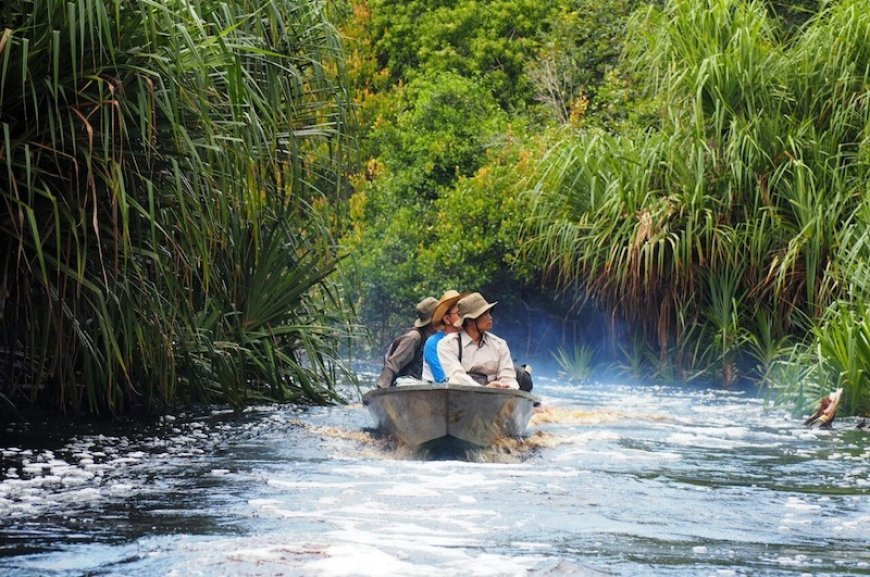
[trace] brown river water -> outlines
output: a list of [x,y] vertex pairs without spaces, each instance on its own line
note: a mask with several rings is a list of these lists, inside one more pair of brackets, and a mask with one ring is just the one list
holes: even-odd
[[0,572],[3,577],[141,576],[145,577],[232,576],[599,576],[739,576],[870,575],[870,433],[856,429],[856,419],[837,419],[833,430],[808,429],[800,420],[747,391],[615,384],[574,385],[539,378],[535,390],[544,403],[523,439],[507,441],[487,451],[434,460],[404,450],[372,430],[373,422],[354,391],[348,406],[304,409],[282,406],[258,406],[239,414],[218,410],[167,415],[152,426],[89,425],[61,428],[43,423],[7,426],[0,438]]

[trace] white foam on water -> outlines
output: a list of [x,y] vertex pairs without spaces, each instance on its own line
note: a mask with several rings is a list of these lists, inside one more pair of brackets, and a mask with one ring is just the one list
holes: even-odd
[[433,497],[440,497],[443,492],[428,486],[411,483],[399,483],[378,491],[382,495],[398,497],[416,497],[420,498]]
[[[579,458],[585,461],[622,462],[640,463],[647,462],[676,462],[682,459],[681,455],[674,452],[661,450],[657,447],[650,448],[649,450],[624,447],[618,444],[609,444],[605,445],[592,444],[588,445],[560,445],[557,452],[547,457],[554,462],[575,462]],[[582,473],[574,470],[574,476]],[[620,441],[622,436],[617,437]]]
[[83,486],[91,482],[94,476],[93,473],[82,471],[71,473],[61,478],[61,484],[66,488]]
[[622,434],[618,431],[605,428],[591,430],[578,432],[577,434],[566,436],[566,438],[573,442],[606,441],[617,441],[622,438]]
[[381,467],[355,464],[344,467],[333,469],[331,472],[337,476],[343,477],[348,476],[365,478],[366,477],[373,477],[380,478],[387,475],[387,468]]
[[270,486],[280,489],[288,490],[305,489],[312,489],[329,488],[337,490],[340,489],[352,489],[357,487],[357,482],[351,482],[339,483],[328,481],[320,482],[304,481],[300,481],[270,478],[265,482]]
[[830,436],[829,430],[819,428],[814,429],[801,429],[794,434],[795,437],[802,440],[816,440],[821,437],[826,437]]
[[833,529],[837,536],[843,538],[847,538],[861,540],[867,540],[867,528],[870,527],[870,515],[860,515],[853,518],[844,520],[840,520],[835,524]]
[[[449,488],[453,491],[465,489],[483,490],[487,486],[492,487],[501,485],[510,482],[507,478],[488,476],[478,472],[472,473],[461,471],[446,473],[439,472],[438,470],[432,471],[425,471],[425,470],[410,477],[410,483],[418,484],[443,488]],[[505,475],[512,471],[505,469]],[[481,469],[486,468],[486,465],[482,465]]]
[[135,487],[132,483],[118,482],[113,482],[108,485],[108,493],[111,495],[120,496],[127,495],[133,492]]
[[[219,427],[212,427],[203,422],[192,422],[156,431],[155,436],[132,439],[124,436],[91,435],[71,438],[64,447],[54,450],[25,450],[15,447],[2,448],[4,458],[13,461],[0,480],[0,514],[12,517],[73,514],[82,507],[94,508],[102,501],[116,501],[120,498],[129,498],[139,492],[160,490],[172,484],[173,480],[165,481],[159,478],[156,484],[149,482],[142,471],[167,467],[181,467],[192,458],[205,454],[209,442],[219,436]],[[169,415],[161,420],[165,423],[172,423],[176,417]],[[223,470],[215,467],[212,474],[221,475]],[[155,449],[164,449],[159,454]]]
[[811,525],[814,522],[813,519],[793,517],[784,517],[782,521],[784,527],[807,526]]
[[732,449],[757,446],[754,443],[740,440],[723,438],[706,434],[702,434],[682,432],[672,434],[667,437],[667,441],[676,445],[725,450]]
[[65,500],[72,502],[79,503],[87,501],[94,501],[99,500],[102,496],[102,492],[96,488],[84,488],[78,490],[70,491],[66,493],[62,494]]
[[107,462],[108,467],[116,467],[126,465],[134,464],[138,464],[142,462],[142,459],[137,457],[118,457]]
[[807,566],[809,563],[809,559],[806,555],[802,554],[797,554],[793,556],[779,556],[774,560],[779,564],[785,566],[794,566],[798,567],[803,566]]
[[648,461],[660,462],[661,461],[678,461],[682,458],[678,454],[664,451],[660,452],[639,450],[637,449],[626,449],[617,451],[595,452],[595,454],[600,456],[602,460],[617,461],[629,461],[634,463]]
[[96,476],[103,475],[105,472],[113,470],[112,466],[108,464],[84,464],[84,470],[92,473]]
[[236,548],[227,552],[227,558],[234,561],[258,564],[264,561],[279,561],[283,559],[286,550],[281,547],[272,546],[256,547],[247,546],[242,548]]
[[526,550],[552,550],[554,546],[550,543],[534,542],[522,541],[517,541],[509,543],[511,547]]
[[434,577],[446,576],[451,574],[435,567],[417,564],[406,561],[393,554],[389,554],[377,548],[363,545],[344,544],[331,546],[325,549],[324,558],[309,562],[303,565],[306,574],[327,577],[342,577],[347,576],[370,577],[405,577],[418,574]]
[[497,517],[497,513],[490,509],[478,509],[470,508],[457,504],[451,507],[442,507],[435,505],[423,505],[415,503],[408,507],[397,506],[394,502],[369,501],[365,503],[353,503],[339,509],[342,518],[337,521],[341,523],[348,519],[361,519],[381,522],[385,522],[391,519],[415,519],[421,517],[421,511],[425,512],[425,518],[435,521],[463,525],[464,529],[470,531],[474,530],[473,525],[467,524],[466,519],[493,519]]
[[397,522],[377,527],[376,534],[370,531],[361,531],[359,527],[367,525],[363,522],[344,523],[345,528],[341,531],[334,532],[332,536],[352,542],[362,542],[374,545],[381,545],[386,541],[392,544],[401,543],[405,548],[430,550],[434,548],[448,548],[452,549],[465,547],[476,548],[481,546],[485,542],[480,538],[487,534],[486,530],[474,524],[468,523],[457,523],[444,519],[439,519],[435,523],[424,526],[417,523],[409,522],[403,523]]
[[251,506],[258,507],[273,507],[283,505],[283,501],[275,499],[251,499],[247,501]]
[[822,507],[820,505],[809,503],[797,497],[788,497],[785,507],[788,509],[798,510],[804,512],[817,513],[821,511]]
[[[325,558],[309,562],[303,566],[307,574],[323,577],[347,577],[351,576],[366,577],[406,577],[410,575],[424,575],[428,577],[453,577],[457,576],[478,577],[502,577],[527,576],[529,569],[523,562],[509,556],[503,556],[484,553],[476,555],[471,555],[464,551],[454,550],[437,550],[438,558],[428,562],[410,562],[408,556],[401,553],[389,553],[379,548],[355,544],[342,544],[329,547]],[[365,563],[360,563],[360,559],[366,559]]]

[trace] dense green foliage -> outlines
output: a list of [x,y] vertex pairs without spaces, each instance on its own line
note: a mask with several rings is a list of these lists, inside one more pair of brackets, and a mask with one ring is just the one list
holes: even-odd
[[[635,78],[643,80],[660,113],[657,124],[614,135],[588,130],[552,148],[542,167],[545,175],[535,196],[534,224],[529,227],[528,254],[557,274],[564,287],[580,286],[606,307],[619,311],[656,354],[655,370],[670,377],[712,376],[727,385],[735,380],[748,353],[766,372],[789,340],[801,343],[807,334],[816,335],[822,362],[833,365],[833,383],[848,387],[848,410],[867,409],[869,388],[864,367],[870,366],[863,323],[867,301],[855,297],[867,293],[866,239],[856,234],[867,229],[870,110],[870,16],[864,2],[846,0],[829,6],[788,42],[778,41],[777,24],[760,4],[727,0],[677,0],[662,11],[651,9],[637,14],[627,59]],[[815,384],[827,389],[830,379]]]
[[665,380],[698,378],[730,385],[745,377],[767,382],[811,403],[835,386],[847,386],[847,411],[868,410],[866,342],[868,147],[868,24],[864,2],[689,0],[644,4],[625,0],[566,0],[558,2],[405,2],[358,0],[344,23],[361,124],[364,166],[353,179],[352,230],[345,242],[359,255],[356,298],[366,324],[389,333],[421,297],[448,288],[474,288],[502,299],[532,286],[558,290],[579,305],[597,307],[610,316],[616,346],[598,342],[569,343],[556,357],[563,369],[592,363],[589,351],[622,350],[621,357],[609,359],[626,373]]
[[325,402],[336,399],[335,382],[342,372],[351,377],[340,357],[347,327],[340,295],[328,277],[338,262],[330,225],[340,184],[346,108],[339,40],[318,2],[109,1],[73,3],[41,0],[4,2],[0,15],[0,114],[3,211],[0,215],[0,241],[3,245],[0,357],[5,368],[0,393],[10,404],[52,404],[68,412],[118,413],[142,406],[154,410],[179,401],[223,401],[238,405],[255,398]]
[[[525,287],[533,284],[535,271],[515,259],[519,230],[527,210],[522,191],[531,186],[535,156],[547,148],[546,126],[581,122],[617,57],[627,15],[636,2],[591,0],[439,2],[436,6],[422,1],[403,2],[369,0],[356,2],[343,28],[349,39],[351,73],[356,82],[364,166],[353,180],[352,232],[344,241],[358,259],[351,284],[359,288],[356,299],[365,323],[373,329],[377,340],[385,342],[407,319],[414,303],[427,294],[437,295],[447,288],[478,290],[504,303],[517,300]],[[621,110],[622,99],[611,90],[608,108]]]
[[[396,302],[415,303],[424,292],[439,293],[442,280],[449,282],[462,274],[460,269],[451,274],[450,263],[438,260],[441,232],[450,232],[449,219],[456,213],[453,206],[442,206],[458,181],[465,181],[474,175],[483,163],[487,145],[499,135],[499,118],[487,93],[468,80],[456,75],[444,75],[409,85],[405,91],[415,99],[415,108],[400,116],[395,125],[385,123],[374,131],[382,147],[381,161],[377,165],[378,177],[365,184],[355,195],[352,206],[356,227],[352,240],[363,275],[361,297],[368,307],[388,311]],[[483,210],[496,209],[493,203],[484,203]],[[463,196],[459,201],[466,205],[474,200]],[[491,237],[485,236],[485,242],[491,242]]]
[[550,21],[561,6],[559,2],[543,2],[539,0],[456,0],[433,3],[423,0],[400,2],[385,0],[372,0],[366,3],[371,13],[368,31],[373,40],[373,51],[380,70],[386,70],[391,85],[450,72],[476,81],[480,87],[508,107],[524,107],[533,96],[534,89],[524,70],[529,59],[539,48],[542,36],[547,34]]
[[[801,404],[843,385],[847,411],[870,411],[870,193],[870,19],[865,0],[752,2],[743,0],[439,0],[265,1],[121,0],[99,3],[9,1],[0,6],[0,142],[3,260],[0,356],[8,376],[0,384],[0,402],[53,404],[69,411],[118,412],[143,405],[155,409],[180,401],[333,400],[338,379],[353,378],[341,356],[353,325],[350,308],[383,344],[409,321],[414,302],[449,288],[480,291],[519,317],[526,310],[530,338],[553,315],[565,336],[578,336],[576,316],[566,330],[567,303],[609,318],[596,341],[565,341],[554,356],[567,378],[589,379],[603,354],[626,374],[663,379],[701,378],[729,385],[748,377],[780,387]],[[358,131],[358,163],[347,154],[349,126]]]

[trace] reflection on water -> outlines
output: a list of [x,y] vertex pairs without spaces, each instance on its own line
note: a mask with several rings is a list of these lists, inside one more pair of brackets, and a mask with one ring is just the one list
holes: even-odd
[[538,378],[544,408],[533,418],[526,437],[455,459],[427,460],[374,433],[370,417],[359,403],[336,408],[257,407],[237,416],[226,412],[168,416],[148,430],[115,426],[112,430],[81,429],[49,437],[39,424],[5,430],[0,447],[0,574],[21,577],[99,575],[175,576],[216,575],[309,576],[748,575],[870,575],[869,433],[857,430],[852,419],[839,420],[832,431],[804,428],[799,420],[767,409],[749,394],[684,387],[570,386]]

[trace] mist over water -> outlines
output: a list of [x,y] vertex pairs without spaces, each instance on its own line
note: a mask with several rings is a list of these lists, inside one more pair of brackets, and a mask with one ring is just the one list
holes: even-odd
[[545,403],[524,437],[457,459],[426,460],[373,433],[371,417],[358,402],[335,408],[254,407],[239,416],[223,411],[168,416],[154,426],[104,431],[82,426],[34,443],[27,427],[10,427],[0,443],[0,574],[14,577],[108,575],[164,576],[267,575],[299,576],[760,575],[870,575],[867,535],[870,522],[869,434],[855,429],[855,419],[836,420],[834,431],[811,429],[746,392],[687,387],[608,385],[574,386],[538,376],[535,389]]
[[623,326],[609,315],[596,308],[592,302],[572,307],[568,297],[541,292],[537,294],[524,293],[520,299],[512,298],[500,300],[498,295],[483,294],[491,302],[499,299],[499,303],[493,310],[494,325],[492,332],[507,341],[514,359],[519,364],[532,364],[536,374],[556,377],[561,369],[555,354],[560,350],[570,355],[577,346],[589,347],[595,354],[592,364],[597,366],[600,379],[608,380],[609,376],[603,368],[621,360],[620,346],[626,345],[630,339]]

